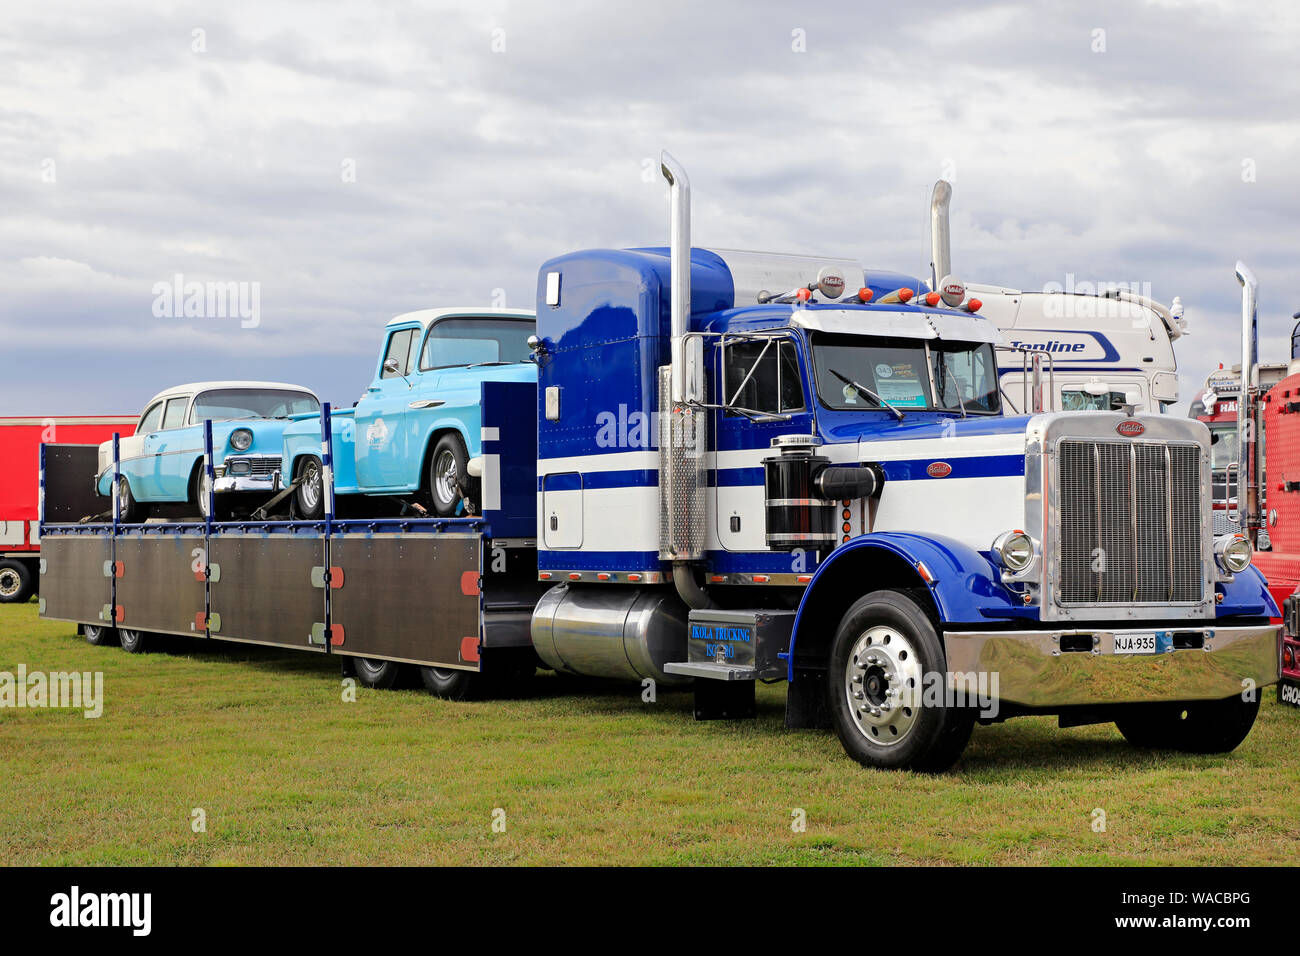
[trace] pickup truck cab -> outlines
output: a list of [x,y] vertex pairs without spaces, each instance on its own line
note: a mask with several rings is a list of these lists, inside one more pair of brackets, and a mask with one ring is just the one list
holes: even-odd
[[[353,408],[331,414],[335,494],[386,496],[418,501],[444,517],[475,509],[474,494],[481,453],[481,385],[487,381],[537,381],[528,341],[535,331],[535,314],[527,310],[444,308],[407,312],[387,322],[371,383]],[[298,417],[283,433],[285,474],[300,482],[293,499],[296,512],[304,518],[315,518],[323,512],[321,426],[319,414]]]
[[178,385],[155,395],[145,406],[134,435],[119,440],[119,475],[114,485],[112,441],[100,444],[96,489],[100,495],[117,494],[120,519],[126,522],[143,521],[154,503],[189,503],[202,515],[206,515],[208,496],[202,465],[204,450],[204,421],[213,421],[214,490],[227,507],[233,494],[272,493],[280,487],[282,431],[292,416],[319,411],[319,398],[308,389],[292,384],[249,381],[219,381]]

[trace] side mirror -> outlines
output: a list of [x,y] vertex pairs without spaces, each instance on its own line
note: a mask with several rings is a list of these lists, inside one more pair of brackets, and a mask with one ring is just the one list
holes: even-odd
[[707,403],[704,368],[704,339],[702,335],[688,333],[683,339],[682,349],[683,369],[683,400],[688,405],[700,406]]
[[388,373],[393,374],[398,374],[400,367],[400,362],[395,358],[388,358],[383,364],[383,370]]

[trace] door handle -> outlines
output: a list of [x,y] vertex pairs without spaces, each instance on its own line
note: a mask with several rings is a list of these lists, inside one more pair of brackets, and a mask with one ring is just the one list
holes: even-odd
[[377,386],[368,386],[366,390],[369,393],[379,392],[381,389]]

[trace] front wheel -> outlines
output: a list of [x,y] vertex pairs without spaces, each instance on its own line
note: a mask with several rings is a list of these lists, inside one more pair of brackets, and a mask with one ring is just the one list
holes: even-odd
[[432,505],[439,516],[448,517],[455,516],[463,498],[467,498],[470,481],[468,473],[468,455],[463,441],[457,433],[446,433],[437,441],[430,459],[428,485]]
[[310,520],[319,519],[323,513],[323,471],[320,459],[308,455],[297,468],[297,478],[300,482],[294,493],[294,506],[298,517]]
[[125,475],[119,475],[115,491],[118,505],[118,518],[120,522],[129,524],[143,522],[148,514],[148,506],[139,503],[135,498]]
[[1181,703],[1136,705],[1124,716],[1115,721],[1117,728],[1131,745],[1142,748],[1171,750],[1200,754],[1226,753],[1233,750],[1243,742],[1253,726],[1260,707],[1258,695],[1249,701],[1238,695],[1224,700]]
[[911,597],[896,591],[874,591],[856,602],[843,617],[831,648],[827,686],[828,703],[835,732],[849,756],[868,767],[938,772],[951,768],[964,749],[974,725],[974,711],[948,703],[946,693],[934,694],[936,681],[940,690],[946,688],[946,660],[942,643],[927,613]]

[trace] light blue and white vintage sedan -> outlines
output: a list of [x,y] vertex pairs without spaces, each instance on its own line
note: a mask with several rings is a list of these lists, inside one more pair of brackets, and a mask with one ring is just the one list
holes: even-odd
[[[476,491],[481,469],[481,386],[486,381],[535,382],[537,373],[529,341],[535,330],[535,314],[525,310],[444,308],[403,313],[387,323],[374,367],[373,380],[353,409],[336,410],[331,417],[335,491],[341,496],[379,496],[414,501],[444,517],[477,510]],[[322,513],[320,414],[300,418],[284,430],[283,452],[285,481],[298,480],[293,506],[300,517],[315,518]],[[351,499],[364,509],[367,504],[360,497]]]
[[207,480],[202,465],[204,450],[204,420],[213,421],[213,458],[218,518],[230,513],[241,503],[255,507],[280,488],[282,434],[292,415],[319,412],[320,400],[308,389],[285,383],[227,381],[184,384],[162,391],[147,403],[134,435],[119,440],[120,475],[114,489],[112,441],[100,444],[96,486],[100,495],[117,494],[120,519],[128,523],[146,520],[152,504],[187,503],[201,516],[207,515]]

